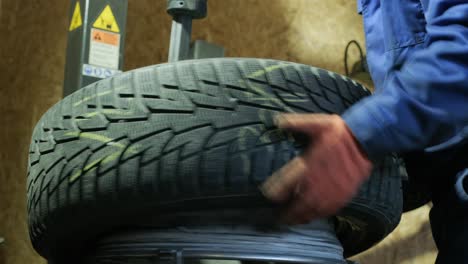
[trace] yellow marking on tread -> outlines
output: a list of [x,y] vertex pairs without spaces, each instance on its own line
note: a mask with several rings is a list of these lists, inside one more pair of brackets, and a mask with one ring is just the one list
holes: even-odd
[[82,170],[79,171],[71,176],[69,178],[69,182],[74,182],[77,178],[81,176]]
[[81,137],[98,141],[105,143],[109,143],[111,145],[116,147],[123,148],[126,146],[124,145],[116,142],[112,142],[113,139],[108,137],[93,133],[85,132],[83,133],[81,133],[80,136]]
[[[93,161],[87,165],[86,164],[85,168],[80,170],[74,174],[69,178],[69,181],[72,182],[78,179],[84,172],[88,171],[92,171],[96,169],[97,168],[92,168],[95,166],[99,163],[106,164],[115,160],[123,153],[126,147],[127,146],[120,143],[110,142],[115,144],[108,144],[119,148],[119,150],[112,153],[104,157],[102,157]],[[133,154],[138,152],[136,151],[142,146],[138,145],[128,147],[127,151]]]
[[84,170],[79,170],[79,171],[71,176],[70,175],[69,181],[70,183],[73,182],[80,177],[83,171]]
[[97,160],[96,160],[86,166],[85,165],[84,171],[86,171],[90,169],[102,160],[102,158]]
[[[83,116],[85,117],[92,117],[100,113],[101,112],[96,111],[95,112],[91,112],[86,114],[86,115]],[[86,119],[79,119],[76,121],[81,121]]]
[[[251,85],[252,89],[261,95],[264,98],[257,97],[259,98],[253,98],[249,95],[253,101],[269,101],[273,103],[275,103],[281,107],[284,107],[286,111],[292,112],[296,112],[288,106],[283,104],[283,102],[279,99],[274,97],[273,98],[271,94],[266,93],[265,91],[258,87]],[[291,64],[276,64],[278,65],[274,65],[264,68],[266,69],[259,70],[247,76],[248,78],[252,78],[261,76],[278,69],[285,68],[289,66],[291,66]],[[294,98],[296,99],[284,98],[283,96],[285,102],[308,102],[308,100],[306,99],[300,99]],[[240,78],[239,82],[243,82],[242,78],[241,80]],[[300,96],[304,96],[306,94],[300,94]],[[288,94],[287,96],[293,96]]]
[[[104,109],[101,111],[96,111],[85,114],[84,117],[89,118],[97,115],[101,113],[108,114],[124,115],[128,116],[133,114],[133,112],[127,112],[115,109]],[[76,122],[84,121],[90,119],[76,119]]]
[[261,76],[278,69],[284,68],[288,66],[290,66],[290,64],[276,64],[278,65],[274,65],[264,68],[266,69],[259,70],[247,76],[248,78],[252,78]]
[[[272,101],[274,100],[276,102],[283,102],[279,99],[275,98],[252,98],[252,100],[257,101]],[[284,101],[289,102],[308,102],[308,100],[306,99],[292,99],[284,98]]]
[[95,95],[90,96],[86,97],[79,101],[73,104],[74,107],[75,105],[75,107],[83,103],[84,102],[88,101],[94,98],[109,94],[112,92],[110,91],[103,91],[105,92],[101,92]]
[[141,147],[142,146],[138,144],[133,146],[129,148],[128,147],[128,151],[133,154],[137,153],[137,152]]
[[270,143],[272,142],[270,136],[272,134],[276,133],[276,131],[266,131],[260,138],[260,142],[265,143]]
[[251,127],[243,127],[239,130],[238,134],[239,142],[239,148],[242,150],[246,149],[246,136],[247,136],[249,132],[253,135],[256,136],[260,136],[261,134],[262,133],[255,128]]
[[307,95],[304,93],[297,93],[291,94],[293,93],[289,94],[285,93],[280,93],[282,94],[278,94],[282,97],[293,97],[295,98],[300,97],[304,97]]
[[69,132],[64,135],[68,136],[79,136],[80,132],[75,132],[77,131],[73,132]]
[[268,120],[266,114],[267,116],[267,113],[265,109],[260,109],[259,112],[259,117],[260,121],[264,124],[268,124],[267,123]]
[[130,111],[123,111],[115,109],[105,109],[102,111],[106,114],[114,114],[127,115],[131,115],[134,113]]
[[262,89],[256,86],[252,85],[251,84],[251,88],[256,92],[262,96],[262,97],[251,98],[254,100],[263,100],[269,101],[273,103],[275,103],[279,106],[282,107],[288,111],[293,112],[295,111],[288,106],[284,104],[283,103],[280,99],[274,97],[270,94],[269,94]]
[[74,174],[69,178],[69,181],[72,182],[74,181],[81,176],[84,171],[88,171],[88,170],[92,171],[93,170],[89,170],[103,159],[102,158],[97,160],[96,160],[86,166],[85,167],[85,168],[80,170]]
[[102,160],[102,163],[105,164],[106,164],[116,159],[122,154],[123,150],[119,150],[121,151],[117,151],[109,155]]
[[249,132],[253,133],[252,134],[257,136],[261,134],[260,131],[259,131],[256,129],[252,127],[244,127],[241,129],[245,131],[245,133]]
[[245,138],[248,134],[252,134],[254,136],[259,136],[259,138],[260,142],[265,143],[270,143],[271,141],[270,137],[269,139],[269,134],[273,131],[267,131],[262,135],[260,130],[258,128],[248,127],[243,127],[242,129],[241,127],[239,134],[241,149],[243,149],[246,147],[245,144]]
[[[75,107],[83,103],[84,102],[88,101],[94,98],[103,96],[108,94],[112,92],[113,91],[105,91],[103,92],[97,93],[96,95],[92,95],[84,98],[74,103],[73,106],[75,106]],[[120,87],[115,88],[116,92],[117,91],[121,90],[125,88],[124,86]],[[130,99],[132,98],[128,98],[126,99]]]
[[[262,96],[266,96],[265,99],[270,98],[269,100],[271,101],[280,102],[282,102],[277,98],[275,98],[271,96],[271,95],[267,93],[262,89],[256,86],[252,85],[251,86],[252,90],[253,90],[258,93],[262,95]],[[265,98],[261,98],[259,99],[263,99]]]
[[[133,114],[132,112],[120,111],[122,110],[114,109],[104,109],[101,111],[96,111],[85,114],[84,117],[92,117],[97,115],[101,113],[108,114],[116,114],[125,115],[129,115]],[[76,120],[79,121],[81,120]]]
[[[112,153],[114,154],[109,155],[105,158],[102,161],[103,164],[106,164],[116,159],[121,155],[122,155],[125,149],[122,149],[122,150]],[[137,151],[140,147],[140,145],[136,145],[131,147],[130,147],[126,150],[129,152],[133,154],[137,153]]]
[[[101,142],[106,143],[111,146],[114,146],[120,148],[126,148],[126,146],[128,146],[121,143],[111,141],[114,139],[108,137],[93,133],[85,132],[81,133],[77,132],[69,132],[64,135],[71,136],[79,136],[85,138],[90,139]],[[137,151],[133,149],[137,149],[141,147],[140,145],[131,146],[128,150],[132,152]]]
[[93,133],[85,132],[81,133],[77,132],[69,132],[64,135],[71,136],[78,136],[84,138],[90,139],[101,142],[105,143],[109,143],[116,147],[123,148],[126,146],[120,143],[112,142],[113,139],[108,137]]

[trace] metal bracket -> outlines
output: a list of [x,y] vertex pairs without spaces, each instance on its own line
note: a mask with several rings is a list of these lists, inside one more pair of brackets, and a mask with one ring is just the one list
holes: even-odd
[[191,46],[189,53],[189,59],[198,59],[213,58],[217,58],[224,57],[224,48],[221,46],[214,44],[201,40],[195,40]]
[[194,19],[200,19],[206,17],[207,13],[207,0],[167,0],[167,12],[174,17],[175,16],[188,16]]

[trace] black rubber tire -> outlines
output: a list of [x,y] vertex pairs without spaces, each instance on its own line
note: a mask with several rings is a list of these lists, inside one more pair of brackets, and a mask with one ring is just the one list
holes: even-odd
[[[30,148],[27,187],[30,237],[37,252],[46,257],[53,256],[73,247],[75,252],[87,241],[116,228],[134,224],[142,214],[153,216],[164,214],[165,210],[214,210],[224,208],[263,207],[272,205],[262,199],[257,186],[268,176],[299,153],[301,146],[293,138],[278,130],[272,125],[272,116],[281,112],[342,113],[346,108],[371,93],[359,84],[343,76],[310,66],[272,60],[227,58],[223,59],[197,60],[152,66],[125,73],[99,82],[84,88],[65,98],[50,109],[41,119],[35,127]],[[376,165],[372,176],[355,199],[337,218],[337,232],[348,256],[360,252],[382,239],[397,226],[401,215],[402,201],[400,176],[396,159],[389,157]]]

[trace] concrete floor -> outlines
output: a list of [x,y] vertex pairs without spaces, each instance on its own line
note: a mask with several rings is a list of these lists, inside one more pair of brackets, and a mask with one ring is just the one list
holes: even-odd
[[[0,247],[0,264],[39,264],[45,262],[32,250],[26,229],[25,189],[27,154],[32,128],[43,113],[61,98],[67,31],[69,25],[68,10],[70,1],[60,0],[0,0],[0,114],[0,191],[0,233],[6,240]],[[227,56],[272,58],[293,61],[312,65],[343,73],[343,51],[348,41],[354,39],[364,44],[361,18],[356,12],[354,1],[344,0],[319,1],[315,0],[209,0],[209,18],[194,23],[194,37],[224,45]],[[131,0],[129,8],[126,47],[126,70],[164,62],[167,56],[170,19],[165,13],[165,0]],[[427,222],[428,206],[405,215],[399,227],[391,236],[374,248],[355,258],[364,264],[433,263],[435,252]],[[352,59],[358,58],[353,52]]]

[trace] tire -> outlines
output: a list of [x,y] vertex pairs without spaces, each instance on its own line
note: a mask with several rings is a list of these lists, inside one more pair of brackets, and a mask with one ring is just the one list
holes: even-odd
[[[302,144],[273,126],[272,117],[279,112],[342,113],[347,108],[370,93],[364,87],[345,77],[320,69],[298,64],[271,60],[226,58],[188,61],[152,66],[125,73],[90,85],[66,97],[46,112],[34,129],[30,148],[27,186],[29,231],[33,245],[40,254],[49,258],[73,248],[76,252],[93,239],[118,228],[131,226],[145,217],[164,215],[167,211],[234,209],[249,207],[272,207],[258,192],[258,184],[300,152]],[[395,228],[400,219],[402,206],[401,183],[396,157],[388,157],[376,164],[372,175],[352,203],[337,216],[337,232],[348,256],[363,251],[382,239]]]

